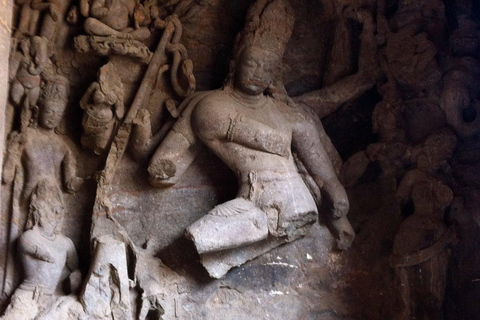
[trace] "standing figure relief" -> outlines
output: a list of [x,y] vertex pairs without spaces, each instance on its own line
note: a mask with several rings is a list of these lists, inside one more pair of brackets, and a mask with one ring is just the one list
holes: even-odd
[[84,115],[82,121],[82,125],[84,129],[81,142],[84,147],[92,150],[97,154],[101,154],[106,148],[111,140],[114,128],[117,122],[123,118],[125,112],[124,101],[124,91],[122,82],[111,64],[107,64],[100,69],[97,80],[90,85],[80,101],[80,106],[84,111]]

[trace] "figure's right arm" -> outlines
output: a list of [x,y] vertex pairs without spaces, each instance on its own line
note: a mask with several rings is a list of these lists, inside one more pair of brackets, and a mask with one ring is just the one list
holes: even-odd
[[12,139],[8,146],[5,161],[3,168],[2,180],[4,184],[8,184],[12,182],[14,178],[17,165],[20,163],[25,141],[24,140],[24,134],[20,133]]
[[417,175],[416,170],[413,170],[408,172],[401,181],[397,189],[395,196],[397,200],[397,202],[401,205],[405,204],[408,200],[409,199],[412,192],[412,188],[414,184],[416,175]]
[[166,187],[174,185],[180,178],[197,156],[202,147],[201,143],[196,136],[191,125],[191,120],[192,112],[196,107],[200,99],[208,93],[204,92],[200,92],[193,95],[184,102],[187,104],[180,117],[155,152],[148,166],[149,180],[152,185],[158,187]]
[[8,78],[9,82],[12,82],[16,76],[18,70],[20,66],[21,61],[23,57],[23,56],[20,52],[16,51],[12,56],[9,62],[9,71]]
[[87,104],[90,99],[92,95],[95,90],[99,89],[99,83],[95,81],[89,86],[87,90],[82,97],[80,101],[80,107],[83,109],[85,109],[87,105]]

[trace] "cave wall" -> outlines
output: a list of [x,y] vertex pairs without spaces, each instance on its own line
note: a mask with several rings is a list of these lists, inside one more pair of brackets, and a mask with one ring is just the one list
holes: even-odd
[[[151,269],[166,319],[407,319],[403,313],[402,295],[396,274],[389,261],[401,223],[414,213],[413,207],[400,206],[395,195],[405,175],[419,166],[417,158],[405,159],[407,154],[425,154],[431,159],[449,152],[442,150],[443,141],[432,142],[432,149],[425,141],[439,130],[453,132],[457,142],[453,154],[442,160],[441,180],[452,192],[452,201],[441,208],[441,221],[457,235],[444,247],[449,259],[432,266],[435,271],[447,269],[445,299],[439,312],[446,319],[478,319],[479,265],[478,258],[478,128],[470,128],[476,124],[478,97],[476,85],[479,34],[477,9],[474,1],[424,1],[412,4],[407,1],[364,1],[358,5],[373,13],[376,44],[373,86],[326,114],[314,108],[343,163],[351,166],[342,172],[350,204],[348,216],[357,237],[347,251],[336,250],[335,240],[321,217],[305,237],[278,247],[232,270],[223,279],[211,279],[203,267],[193,244],[184,237],[185,229],[217,205],[235,197],[237,186],[236,175],[209,150],[203,150],[176,184],[168,188],[154,188],[148,181],[148,157],[137,161],[129,148],[119,162],[114,176],[104,195],[109,201],[110,211],[136,248],[147,251],[157,262]],[[86,283],[94,257],[91,226],[101,210],[94,207],[98,198],[97,172],[104,168],[108,151],[98,155],[81,146],[83,111],[78,104],[89,85],[96,80],[98,69],[109,61],[117,66],[116,71],[125,89],[125,106],[130,107],[148,66],[128,57],[112,54],[108,57],[79,51],[73,46],[73,37],[85,34],[80,16],[79,22],[71,24],[64,21],[64,32],[58,39],[53,67],[56,73],[68,79],[69,92],[64,119],[56,132],[72,151],[77,161],[77,176],[87,178],[75,194],[64,193],[65,217],[62,233],[73,241],[80,258],[79,267]],[[362,24],[352,19],[341,19],[343,8],[354,2],[338,1],[291,0],[296,17],[292,36],[285,50],[283,82],[288,95],[295,98],[339,82],[344,78],[359,73]],[[236,35],[243,29],[247,8],[255,1],[232,1],[212,0],[192,17],[182,21],[183,31],[181,41],[193,63],[197,92],[220,88],[228,74]],[[0,274],[5,281],[3,287],[2,305],[5,309],[22,277],[16,260],[17,271],[7,276],[5,265],[18,258],[16,244],[9,244],[15,184],[7,182],[1,189],[2,209],[0,249]],[[452,84],[451,92],[468,91],[469,101],[465,106],[450,103],[461,109],[463,119],[448,113],[440,101],[447,85]],[[170,119],[165,108],[160,113],[165,96],[153,96],[142,105],[152,112],[152,126],[156,131]],[[6,73],[9,48],[0,34],[1,71]],[[1,3],[0,8],[1,33],[11,32],[2,22],[8,20],[10,3]],[[386,116],[375,118],[375,108],[383,101],[390,106],[400,102],[400,109],[386,109]],[[142,290],[133,287],[131,313],[137,313]],[[153,53],[161,35],[158,29],[146,45]],[[6,101],[6,77],[2,76],[1,88],[0,101]],[[423,194],[413,201],[429,204],[432,196]],[[455,88],[458,79],[467,79],[465,88]],[[334,47],[337,35],[344,41],[344,47]],[[391,121],[390,114],[400,114],[402,121]],[[5,139],[0,139],[1,148],[12,128],[7,124]],[[172,96],[168,80],[164,94]],[[374,122],[387,128],[373,129]],[[18,17],[18,3],[12,16]],[[12,102],[6,108],[11,115]],[[395,83],[393,90],[386,83]],[[392,138],[392,131],[400,133]]]

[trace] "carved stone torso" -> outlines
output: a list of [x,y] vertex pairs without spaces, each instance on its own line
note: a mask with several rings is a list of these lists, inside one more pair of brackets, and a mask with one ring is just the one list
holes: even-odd
[[52,130],[38,130],[29,128],[26,134],[27,138],[24,149],[22,160],[25,169],[25,189],[24,196],[28,197],[37,184],[43,180],[52,179],[55,181],[62,181],[61,176],[62,161],[63,161],[68,151],[64,141]]
[[192,116],[194,129],[201,139],[237,176],[239,187],[237,196],[253,201],[259,208],[266,212],[271,222],[269,228],[270,233],[280,236],[288,234],[288,230],[296,230],[309,223],[316,221],[317,215],[317,208],[312,196],[298,172],[291,151],[293,128],[289,120],[288,107],[266,96],[257,103],[247,104],[235,97],[226,89],[212,94],[199,103]]
[[40,77],[39,72],[35,68],[34,63],[29,59],[25,58],[21,63],[16,75],[16,78],[24,87],[29,89],[34,88],[40,86]]
[[83,124],[85,130],[89,133],[94,133],[98,131],[102,132],[106,129],[104,127],[108,125],[113,119],[114,117],[111,105],[105,104],[91,104],[86,106],[85,113],[82,122],[82,126]]
[[[275,171],[286,174],[296,172],[290,150],[292,134],[292,129],[289,123],[277,108],[275,103],[271,98],[265,97],[259,104],[247,106],[224,91],[217,91],[200,102],[193,114],[194,130],[205,144],[240,178],[252,171],[261,172]],[[258,142],[258,147],[246,146],[242,142],[230,141],[227,136],[230,125],[236,121],[236,128],[232,129],[238,136],[240,129],[247,140]],[[283,156],[276,153],[283,149],[287,153]],[[211,125],[217,122],[217,126]],[[270,152],[265,149],[270,149]]]
[[415,213],[403,222],[395,238],[394,247],[394,252],[398,255],[407,255],[429,247],[436,243],[445,233],[447,229],[442,219],[442,209],[452,201],[453,197],[452,191],[441,181],[431,176],[422,170],[415,170],[407,174],[406,179],[412,179],[411,197],[415,207]]
[[25,277],[22,285],[22,289],[33,289],[36,287],[40,287],[49,293],[53,293],[58,283],[61,279],[62,273],[66,262],[68,250],[74,246],[70,239],[62,235],[55,235],[51,238],[45,237],[35,228],[25,232],[20,240],[22,249],[35,252],[37,246],[42,251],[47,251],[51,259],[50,261],[45,261],[34,256],[30,253],[24,251],[22,255],[22,260]]

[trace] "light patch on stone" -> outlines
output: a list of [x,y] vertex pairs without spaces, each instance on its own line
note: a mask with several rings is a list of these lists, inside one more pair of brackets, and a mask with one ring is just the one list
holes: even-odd
[[293,268],[298,268],[298,266],[292,265],[287,263],[281,262],[268,262],[270,263],[266,263],[266,265],[277,265]]

